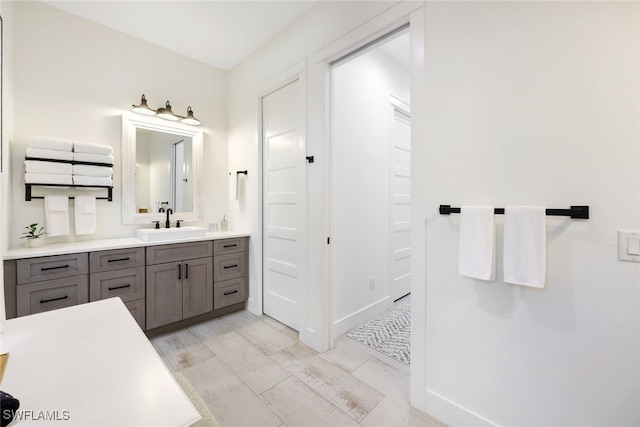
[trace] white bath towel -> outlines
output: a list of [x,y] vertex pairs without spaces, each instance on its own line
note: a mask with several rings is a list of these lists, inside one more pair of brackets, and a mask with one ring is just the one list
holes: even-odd
[[69,163],[49,162],[43,161],[27,160],[23,163],[25,163],[25,173],[36,173],[53,174],[57,174],[72,175],[72,165]]
[[35,148],[52,150],[61,151],[71,152],[72,150],[73,144],[71,140],[63,139],[59,138],[41,137],[30,137],[28,143],[28,147]]
[[113,167],[86,165],[78,164],[73,166],[72,170],[74,175],[95,176],[109,177],[113,175]]
[[99,163],[112,165],[114,160],[113,156],[109,155],[94,154],[88,153],[73,153],[73,160],[78,161],[95,163]]
[[25,184],[52,184],[69,185],[73,184],[72,175],[70,174],[66,175],[60,174],[47,174],[25,173]]
[[112,186],[113,182],[111,177],[99,176],[91,176],[73,175],[73,185],[98,186]]
[[74,219],[75,225],[75,233],[79,235],[90,234],[95,234],[96,222],[96,198],[93,196],[75,195],[75,202]]
[[58,236],[67,235],[69,232],[68,200],[67,195],[46,195],[44,204],[46,232],[48,236]]
[[109,156],[113,154],[113,146],[92,143],[73,141],[73,151],[77,153],[83,153],[103,155],[107,155]]
[[234,201],[238,200],[238,188],[239,174],[234,172],[229,172],[228,181],[228,185],[229,199],[230,201]]
[[70,151],[64,151],[45,149],[40,148],[26,147],[26,156],[30,158],[54,159],[57,160],[73,160],[73,153]]
[[541,288],[544,287],[546,271],[546,232],[545,225],[546,221],[545,208],[538,206],[507,206],[505,210],[504,233],[504,253],[503,257],[504,265],[504,282]]
[[495,280],[495,235],[494,206],[461,206],[460,227],[459,260],[459,274],[470,277],[483,280],[491,281]]

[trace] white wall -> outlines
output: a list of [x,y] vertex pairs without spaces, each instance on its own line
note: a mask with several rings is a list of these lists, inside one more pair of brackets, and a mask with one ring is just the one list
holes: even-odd
[[24,202],[23,163],[28,137],[34,135],[59,137],[114,146],[114,199],[112,203],[98,201],[98,221],[96,235],[89,237],[71,235],[67,237],[51,238],[52,242],[134,235],[136,226],[123,226],[121,215],[121,176],[120,159],[121,115],[145,93],[150,105],[158,109],[168,98],[178,115],[190,105],[203,124],[204,146],[203,224],[220,220],[227,210],[226,72],[36,2],[11,2],[3,4],[12,11],[8,25],[12,26],[14,58],[3,65],[13,74],[14,131],[9,145],[11,161],[7,174],[11,177],[11,192],[4,197],[12,206],[4,220],[9,225],[10,235],[4,237],[10,247],[21,245],[17,229],[28,221],[43,222],[43,201]]
[[[333,67],[332,75],[332,177],[332,263],[333,285],[332,291],[334,335],[339,336],[391,306],[389,275],[390,202],[390,160],[391,94],[409,100],[409,73],[379,51],[375,49]],[[375,289],[370,289],[370,277],[375,277]]]
[[[478,416],[494,424],[517,426],[640,426],[640,264],[617,261],[616,232],[618,228],[640,229],[639,47],[640,13],[638,2],[428,2],[426,31],[427,143],[427,250],[426,361],[427,411],[451,424],[481,424]],[[438,216],[437,209],[440,203],[457,206],[467,204],[493,204],[497,206],[528,204],[562,208],[572,205],[591,205],[591,219],[585,221],[554,217],[547,218],[547,281],[544,290],[504,284],[499,264],[498,281],[489,284],[457,275],[459,216]],[[503,218],[497,217],[498,251],[500,255]]]

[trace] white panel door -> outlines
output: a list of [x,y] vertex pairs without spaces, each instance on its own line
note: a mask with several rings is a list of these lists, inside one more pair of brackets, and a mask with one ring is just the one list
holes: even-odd
[[297,80],[262,98],[263,124],[263,230],[263,313],[298,331],[300,326],[300,271],[303,260],[304,247],[301,241],[301,232],[304,218],[303,205],[305,178],[305,159],[303,135],[303,116],[304,108],[301,81]]
[[390,240],[390,294],[394,301],[410,293],[410,255],[411,249],[410,242],[411,172],[410,168],[411,158],[411,139],[409,106],[404,102],[392,96],[391,110],[392,114],[390,137],[390,202],[390,217],[391,221]]

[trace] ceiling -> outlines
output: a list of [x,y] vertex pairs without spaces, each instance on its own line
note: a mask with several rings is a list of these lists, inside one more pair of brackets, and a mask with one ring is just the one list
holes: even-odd
[[165,0],[157,1],[137,0],[123,1],[87,0],[83,1],[43,0],[49,5],[143,40],[163,47],[224,70],[231,68],[261,45],[303,14],[315,4],[318,0],[296,0],[282,1],[260,0],[256,1],[232,0]]

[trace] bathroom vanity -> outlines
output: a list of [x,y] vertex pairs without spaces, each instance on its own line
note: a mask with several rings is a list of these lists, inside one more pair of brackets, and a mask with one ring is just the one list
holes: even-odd
[[116,297],[120,298],[139,325],[149,336],[243,309],[248,295],[247,265],[248,255],[248,234],[228,232],[207,233],[205,237],[180,239],[170,241],[146,242],[136,238],[129,238],[47,245],[39,248],[9,250],[4,256],[4,272],[6,311],[8,319]]

